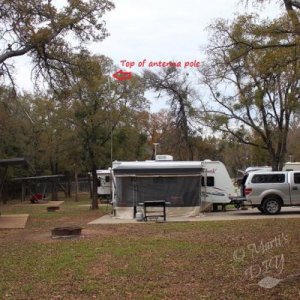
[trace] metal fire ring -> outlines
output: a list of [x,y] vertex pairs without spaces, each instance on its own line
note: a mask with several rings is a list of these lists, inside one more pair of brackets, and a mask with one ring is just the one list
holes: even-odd
[[60,227],[57,227],[53,229],[52,228],[51,234],[52,232],[52,238],[71,238],[78,237],[81,235],[82,227],[78,226],[64,226]]

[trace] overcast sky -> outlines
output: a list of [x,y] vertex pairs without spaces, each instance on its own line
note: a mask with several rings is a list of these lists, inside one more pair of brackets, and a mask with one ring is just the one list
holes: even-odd
[[[113,11],[107,13],[104,17],[110,36],[101,43],[90,45],[90,50],[96,54],[103,54],[111,57],[116,65],[120,65],[121,60],[133,61],[137,63],[145,58],[148,61],[168,61],[172,60],[179,61],[204,61],[204,56],[201,49],[207,42],[207,32],[205,29],[212,21],[218,18],[233,18],[236,13],[241,12],[245,12],[245,6],[241,5],[238,0],[215,0],[211,1],[191,0],[114,0],[116,7]],[[17,72],[18,74],[17,79],[19,87],[27,89],[31,86],[29,69],[30,69],[29,63],[24,57],[18,59],[19,62]],[[272,10],[267,13],[273,15],[278,12],[275,4],[272,8]],[[131,69],[136,72],[141,72],[140,67]],[[151,109],[158,110],[161,106],[155,105]]]
[[204,58],[199,48],[207,43],[207,32],[205,29],[212,21],[218,18],[232,18],[238,12],[245,12],[245,6],[241,5],[238,0],[215,0],[211,1],[191,0],[115,0],[116,8],[105,16],[107,27],[111,36],[101,43],[92,47],[93,51],[105,54],[113,58],[115,63],[119,63],[122,59],[137,61],[144,59],[153,60],[200,60]]
[[151,60],[183,60],[200,59],[200,45],[205,43],[207,34],[204,29],[213,19],[221,17],[231,17],[237,9],[236,0],[217,0],[211,1],[187,0],[183,1],[177,0],[116,0],[116,9],[106,16],[107,26],[111,34],[103,43],[97,46],[99,51],[111,56],[117,62],[123,59],[134,60],[141,60],[145,58]]

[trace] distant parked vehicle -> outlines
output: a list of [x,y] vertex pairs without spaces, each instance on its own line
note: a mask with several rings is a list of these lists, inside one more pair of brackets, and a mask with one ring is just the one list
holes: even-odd
[[244,189],[246,200],[244,203],[253,207],[257,207],[262,213],[271,215],[279,213],[282,206],[300,206],[300,171],[289,171],[291,172],[283,171],[265,172],[259,171],[261,172],[250,172],[245,183],[245,189]]
[[250,166],[252,167],[248,167],[244,172],[245,174],[249,174],[250,172],[259,171],[272,171],[272,167],[268,166]]
[[286,162],[288,163],[284,163],[286,164],[284,165],[282,170],[285,171],[300,171],[300,162]]
[[112,190],[111,171],[110,169],[106,169],[104,170],[99,170],[95,171],[97,172],[98,185],[97,190],[98,197],[99,196],[103,198],[107,198],[107,199],[111,197]]

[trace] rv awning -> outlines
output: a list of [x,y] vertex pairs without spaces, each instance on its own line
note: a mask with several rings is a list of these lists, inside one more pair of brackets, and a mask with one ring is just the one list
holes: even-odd
[[16,165],[27,165],[27,161],[23,158],[12,158],[8,159],[0,159],[0,167],[4,167]]
[[142,165],[134,164],[133,165],[127,164],[121,164],[113,169],[115,175],[143,175],[143,174],[148,175],[173,175],[196,174],[200,174],[203,169],[199,164],[192,165],[182,164],[163,164],[157,163],[159,164],[140,164]]
[[12,178],[11,181],[50,181],[56,179],[65,177],[65,175],[60,175],[60,174],[58,175],[52,175],[38,176],[28,177]]

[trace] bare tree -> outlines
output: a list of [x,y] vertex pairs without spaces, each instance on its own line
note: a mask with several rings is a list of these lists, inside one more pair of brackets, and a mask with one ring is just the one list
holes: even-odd
[[194,156],[192,139],[193,131],[190,120],[193,115],[194,111],[192,104],[192,99],[194,95],[194,92],[190,85],[189,81],[187,77],[188,73],[184,74],[174,67],[171,67],[163,69],[157,73],[147,70],[145,70],[143,75],[146,86],[158,94],[158,99],[164,94],[168,97],[171,109],[171,113],[175,121],[178,132],[177,148],[179,146],[186,148],[188,152],[188,159],[193,160]]

